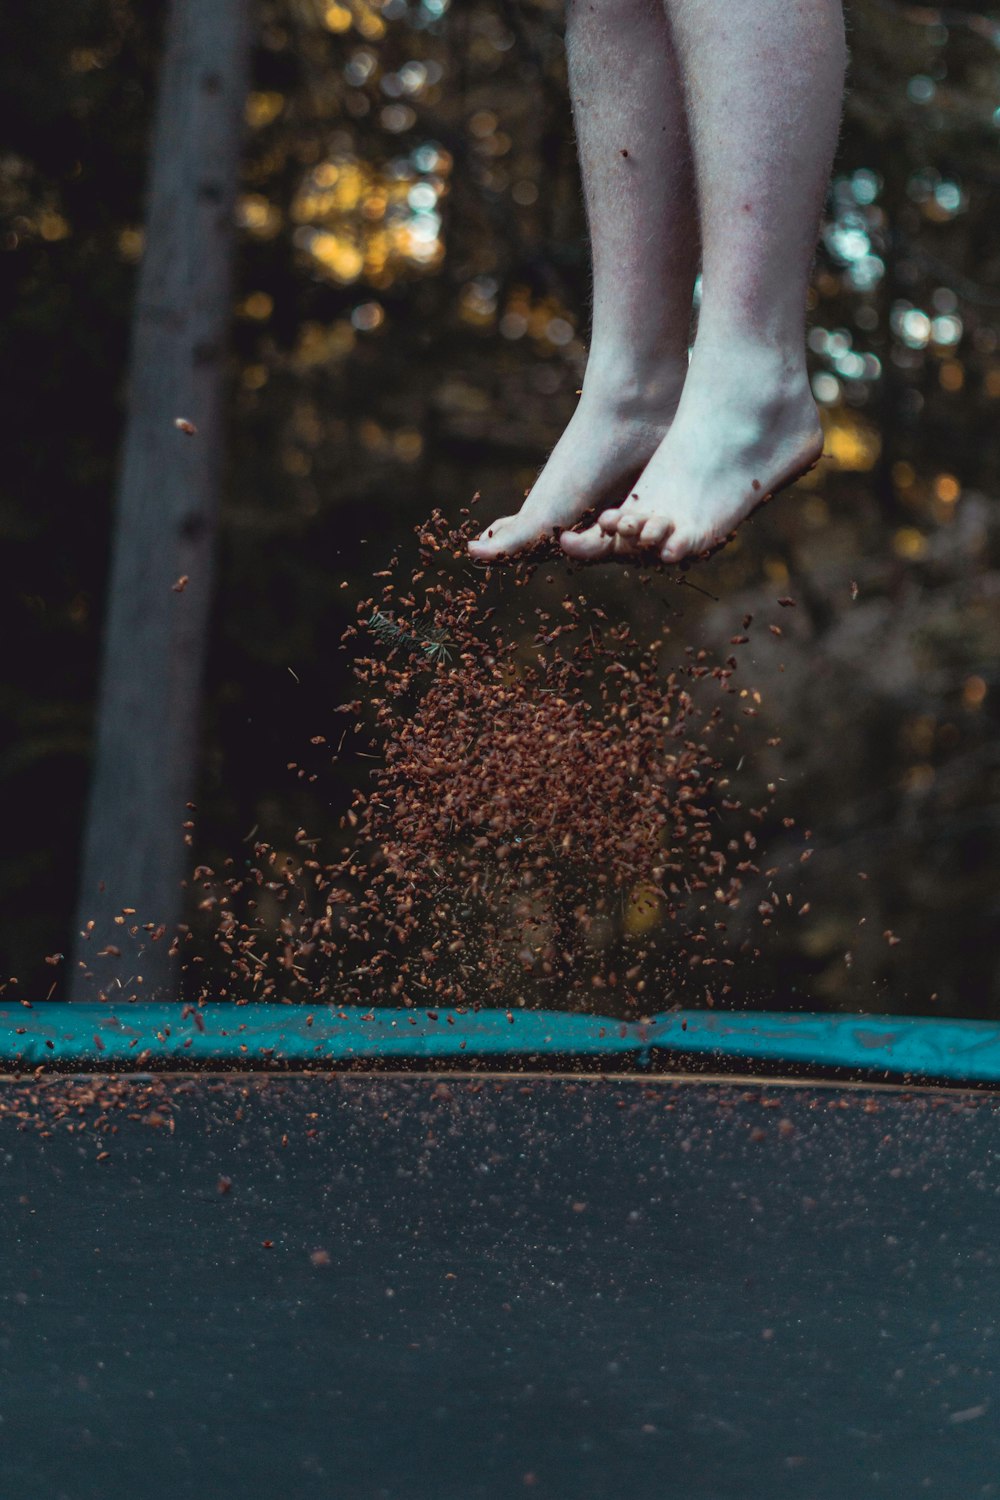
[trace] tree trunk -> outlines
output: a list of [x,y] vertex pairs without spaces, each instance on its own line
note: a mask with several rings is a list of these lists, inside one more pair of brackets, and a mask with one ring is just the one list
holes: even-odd
[[[172,0],[152,149],[145,245],[133,321],[128,417],[117,502],[93,772],[84,848],[74,960],[69,990],[71,1000],[169,996],[177,985],[167,951],[181,913],[187,852],[182,830],[196,778],[200,692],[211,591],[217,506],[222,472],[227,330],[230,317],[235,203],[249,58],[249,0]],[[120,926],[113,920],[124,908],[135,908]],[[194,435],[177,426],[178,419],[195,424]]]

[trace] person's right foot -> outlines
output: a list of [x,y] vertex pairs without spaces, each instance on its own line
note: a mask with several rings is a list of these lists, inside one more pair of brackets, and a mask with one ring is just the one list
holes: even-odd
[[682,403],[667,437],[622,506],[606,508],[589,529],[579,533],[568,531],[561,538],[564,551],[576,560],[587,561],[644,556],[674,564],[719,548],[756,507],[816,465],[823,451],[823,432],[803,361],[797,350],[786,352],[748,346],[741,350],[733,340],[715,351],[696,345]]
[[588,388],[586,383],[575,413],[518,513],[497,518],[468,548],[472,558],[490,562],[503,555],[512,555],[554,530],[573,526],[587,511],[608,503],[621,502],[663,440],[679,403],[687,363],[642,382],[641,388],[629,393]]

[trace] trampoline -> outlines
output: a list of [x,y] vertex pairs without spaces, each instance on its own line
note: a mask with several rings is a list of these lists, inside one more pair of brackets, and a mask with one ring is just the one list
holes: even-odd
[[0,1468],[3,1494],[30,1500],[226,1500],[243,1494],[376,1500],[489,1500],[521,1495],[706,1500],[1000,1494],[996,1310],[1000,1305],[1000,1201],[996,1173],[1000,1028],[984,1024],[849,1017],[662,1016],[642,1025],[553,1013],[355,1012],[276,1007],[70,1007],[54,1004],[1,1010],[0,1162],[6,1242],[0,1291]]

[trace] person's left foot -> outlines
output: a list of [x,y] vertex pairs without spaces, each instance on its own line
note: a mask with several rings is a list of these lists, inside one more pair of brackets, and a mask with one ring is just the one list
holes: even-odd
[[[623,498],[660,445],[678,406],[687,365],[664,360],[653,370],[633,371],[627,380],[616,382],[608,377],[587,381],[576,411],[518,513],[497,518],[469,547],[470,556],[485,563],[515,554],[556,530],[573,525],[588,511]],[[601,359],[594,359],[595,368],[600,369]]]
[[593,561],[650,554],[672,564],[721,546],[757,506],[813,467],[822,455],[823,439],[818,413],[804,370],[766,351],[726,352],[724,359],[695,355],[676,419],[623,505],[605,510],[594,525],[582,532],[565,531],[560,539],[564,551],[576,560]]

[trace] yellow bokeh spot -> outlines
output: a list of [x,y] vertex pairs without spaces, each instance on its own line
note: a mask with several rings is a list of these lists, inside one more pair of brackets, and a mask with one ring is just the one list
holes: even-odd
[[982,706],[988,691],[987,684],[983,678],[977,675],[969,676],[963,685],[962,696],[963,705],[968,709],[977,710]]
[[916,472],[912,464],[905,461],[897,461],[892,466],[891,474],[893,482],[897,489],[904,490],[911,488],[916,480]]
[[242,385],[249,390],[259,390],[268,382],[268,372],[265,366],[260,364],[246,366],[242,373]]
[[661,915],[661,899],[656,889],[647,883],[639,882],[630,892],[625,906],[624,923],[626,933],[630,936],[641,936],[649,931],[659,923]]
[[952,475],[944,473],[937,476],[934,486],[934,491],[938,500],[947,505],[951,505],[957,502],[961,493],[961,487],[957,479]]
[[310,473],[312,466],[311,457],[300,449],[294,448],[289,448],[282,454],[282,464],[285,471],[295,477],[305,477]]
[[330,233],[318,232],[311,239],[309,248],[312,256],[320,263],[321,267],[337,281],[347,284],[357,279],[364,268],[365,258],[359,247],[351,241]]
[[414,462],[420,457],[423,450],[423,440],[421,434],[414,429],[402,429],[394,435],[393,445],[396,456],[404,462]]
[[127,227],[120,230],[117,241],[119,253],[124,260],[131,262],[137,261],[141,256],[144,248],[145,238],[143,229],[135,227]]
[[261,194],[245,194],[240,197],[237,207],[237,218],[240,225],[259,238],[267,239],[272,238],[279,232],[282,222],[282,216],[279,209]]
[[939,382],[942,388],[949,392],[957,392],[963,388],[965,380],[964,368],[957,360],[947,360],[939,367]]
[[385,36],[386,30],[386,24],[379,15],[369,10],[363,10],[355,17],[355,25],[362,36],[369,40],[379,40]]
[[40,215],[38,221],[39,231],[43,239],[49,242],[55,242],[66,238],[70,233],[70,227],[68,221],[60,214],[53,210],[45,210]]
[[489,110],[479,110],[474,113],[469,121],[469,129],[471,134],[479,139],[486,139],[494,133],[497,127],[498,121],[496,114]]
[[485,293],[476,281],[465,284],[460,294],[458,310],[460,318],[473,326],[486,327],[492,326],[496,318],[496,307],[495,300]]
[[322,438],[324,430],[320,414],[311,402],[303,402],[294,407],[293,428],[296,437],[308,447],[317,447]]
[[368,237],[363,262],[366,273],[373,277],[377,277],[385,270],[389,256],[390,244],[389,235],[384,231],[380,230],[371,233]]
[[266,320],[271,314],[273,310],[273,299],[268,293],[261,291],[256,291],[249,294],[240,305],[238,310],[241,315],[259,321]]
[[388,204],[388,197],[383,193],[375,191],[365,197],[360,206],[362,215],[367,221],[376,222],[384,218]]
[[927,540],[923,533],[912,527],[904,527],[897,530],[893,538],[893,548],[898,556],[908,561],[918,560],[926,554],[927,548]]
[[842,949],[845,941],[845,932],[842,924],[836,920],[818,921],[801,933],[799,940],[801,947],[809,957],[816,958],[824,957],[837,949]]
[[824,412],[824,427],[825,431],[824,454],[829,464],[840,470],[856,472],[869,471],[874,467],[881,453],[881,441],[878,431],[860,417],[838,410],[836,414],[828,411]]
[[370,172],[355,161],[348,160],[339,162],[323,162],[314,167],[306,186],[296,195],[291,213],[298,222],[317,222],[335,215],[357,210],[372,189]]
[[358,434],[362,445],[371,452],[376,453],[384,452],[389,445],[389,440],[383,428],[371,418],[363,420],[359,425]]
[[350,29],[353,18],[351,10],[340,4],[334,3],[326,6],[323,17],[323,23],[328,30],[335,33],[342,33]]
[[274,91],[254,91],[248,95],[245,106],[245,119],[252,128],[259,128],[273,122],[282,112],[285,100],[281,93]]
[[1000,367],[989,369],[986,375],[984,384],[987,395],[992,398],[1000,398]]

